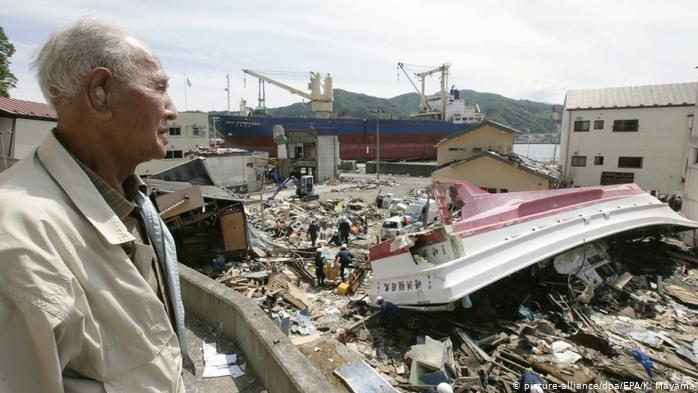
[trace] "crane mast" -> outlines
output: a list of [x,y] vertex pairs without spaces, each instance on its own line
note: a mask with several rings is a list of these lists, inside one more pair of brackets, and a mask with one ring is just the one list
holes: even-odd
[[448,72],[450,67],[450,63],[445,63],[440,66],[424,72],[416,73],[414,74],[419,78],[421,85],[421,89],[418,88],[409,76],[404,68],[404,63],[398,63],[398,65],[402,70],[420,95],[420,112],[425,113],[434,112],[430,106],[427,98],[425,94],[425,78],[437,73],[441,73],[440,80],[440,113],[438,113],[440,119],[445,121],[446,103],[446,89],[448,77]]
[[310,93],[298,89],[281,82],[275,80],[249,69],[242,69],[243,72],[257,78],[261,81],[266,82],[307,99],[311,101],[311,107],[316,116],[320,118],[329,118],[333,110],[333,101],[332,78],[328,73],[322,82],[320,73],[310,72],[310,81],[308,87]]

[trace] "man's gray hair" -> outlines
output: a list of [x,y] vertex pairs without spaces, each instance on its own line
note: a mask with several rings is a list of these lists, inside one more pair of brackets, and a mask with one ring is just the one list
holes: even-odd
[[131,35],[111,23],[92,17],[84,17],[71,25],[55,31],[41,49],[36,52],[31,66],[36,72],[38,81],[44,96],[50,105],[55,108],[56,104],[69,103],[77,97],[83,86],[85,76],[94,68],[101,67],[109,69],[117,80],[128,81],[132,76],[135,70],[131,46],[126,40]]

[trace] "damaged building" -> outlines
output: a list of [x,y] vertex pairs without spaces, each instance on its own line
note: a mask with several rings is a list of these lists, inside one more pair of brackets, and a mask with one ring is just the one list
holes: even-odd
[[335,130],[315,128],[294,130],[286,130],[278,124],[274,129],[274,140],[278,148],[279,167],[281,178],[292,176],[313,175],[316,182],[323,182],[329,180],[335,180],[338,176],[338,166],[340,162],[339,149],[339,141]]

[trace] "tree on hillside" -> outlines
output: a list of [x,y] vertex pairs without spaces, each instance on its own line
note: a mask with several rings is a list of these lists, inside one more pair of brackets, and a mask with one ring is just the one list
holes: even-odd
[[9,97],[9,89],[16,86],[17,79],[12,73],[9,68],[9,59],[15,52],[14,44],[10,43],[3,29],[0,25],[0,97]]

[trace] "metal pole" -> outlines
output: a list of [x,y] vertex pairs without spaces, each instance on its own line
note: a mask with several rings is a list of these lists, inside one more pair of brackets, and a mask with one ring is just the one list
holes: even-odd
[[376,176],[377,174],[376,179],[379,180],[380,178],[380,134],[379,127],[380,111],[377,111],[376,116],[377,114],[376,123]]
[[262,169],[262,186],[260,190],[260,213],[261,221],[264,222],[264,214],[263,199],[262,195],[264,190],[265,182],[266,168],[266,164]]
[[185,107],[185,111],[187,111],[187,90],[188,80],[186,74],[184,74],[184,89]]
[[227,98],[227,115],[230,115],[230,93],[229,78],[229,74],[226,74],[227,88],[226,86]]

